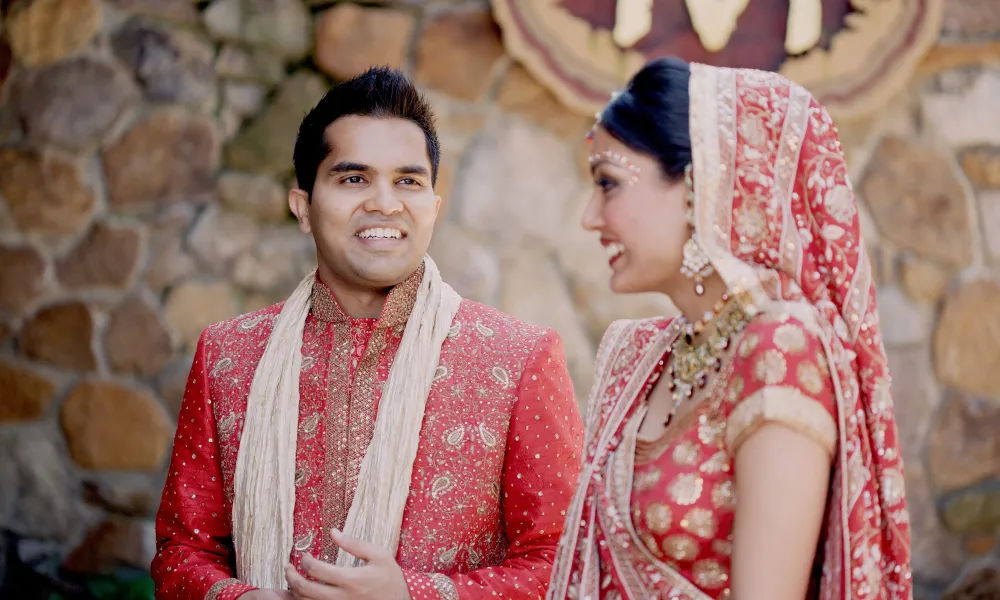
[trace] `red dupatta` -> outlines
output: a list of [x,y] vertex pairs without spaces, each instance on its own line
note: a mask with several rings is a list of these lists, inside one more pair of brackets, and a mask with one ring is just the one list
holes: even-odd
[[[824,527],[823,572],[819,593],[821,600],[910,600],[912,596],[909,520],[904,493],[903,468],[892,404],[889,372],[880,333],[871,268],[862,240],[858,211],[838,133],[827,111],[803,88],[774,73],[691,64],[690,118],[695,188],[695,227],[712,263],[731,290],[743,291],[750,314],[776,305],[801,317],[823,342],[837,398],[839,440]],[[620,442],[622,426],[638,405],[637,387],[621,380],[618,365],[628,350],[614,344],[615,332],[610,329],[600,352],[587,424],[586,460],[555,563],[548,599],[563,599],[572,589],[586,590],[598,571],[599,471]],[[643,355],[624,359],[642,361]]]

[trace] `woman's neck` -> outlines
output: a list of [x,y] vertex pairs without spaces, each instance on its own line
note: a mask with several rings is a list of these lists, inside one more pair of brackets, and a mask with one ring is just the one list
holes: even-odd
[[713,273],[703,281],[704,293],[699,296],[695,291],[694,281],[685,277],[676,280],[670,290],[665,290],[673,303],[677,307],[688,323],[693,324],[705,317],[706,313],[712,313],[714,306],[727,291],[727,285],[717,273]]

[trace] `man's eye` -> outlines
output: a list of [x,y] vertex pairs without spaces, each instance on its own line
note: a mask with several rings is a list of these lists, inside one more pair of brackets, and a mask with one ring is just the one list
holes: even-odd
[[400,184],[401,183],[405,185],[419,185],[419,182],[412,178],[404,178],[400,180]]
[[344,180],[345,183],[356,184],[364,183],[361,176],[354,175],[346,178]]

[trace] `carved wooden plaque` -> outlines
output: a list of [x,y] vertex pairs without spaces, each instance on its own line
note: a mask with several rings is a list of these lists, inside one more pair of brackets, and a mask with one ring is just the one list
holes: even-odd
[[648,59],[672,55],[694,62],[720,66],[745,67],[776,71],[809,88],[837,119],[848,120],[877,110],[907,81],[922,56],[939,36],[944,0],[492,0],[494,14],[501,27],[508,51],[556,94],[568,106],[589,115],[605,105],[612,91],[619,89]]

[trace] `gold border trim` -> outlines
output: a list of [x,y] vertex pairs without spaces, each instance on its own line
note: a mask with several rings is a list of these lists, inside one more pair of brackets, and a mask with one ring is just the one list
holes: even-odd
[[806,435],[821,445],[830,456],[834,456],[838,440],[838,430],[836,422],[832,416],[822,404],[793,387],[785,386],[768,386],[757,391],[738,403],[729,416],[726,429],[726,444],[730,455],[735,456],[741,446],[747,438],[767,423],[777,423]]

